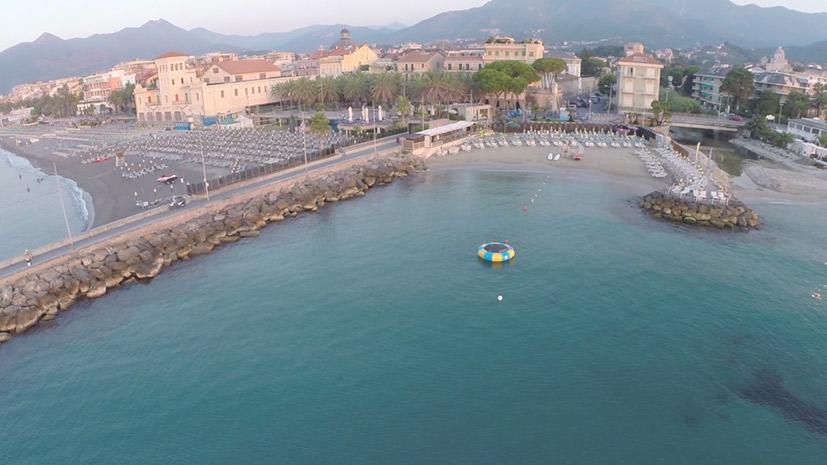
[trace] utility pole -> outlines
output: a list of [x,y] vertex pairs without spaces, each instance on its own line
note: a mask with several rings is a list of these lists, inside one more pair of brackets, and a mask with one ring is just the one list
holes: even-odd
[[199,138],[201,159],[202,163],[203,177],[207,199],[209,201],[210,199],[209,186],[206,169],[204,153],[203,148],[203,134]]
[[302,132],[303,140],[304,162],[305,173],[308,171],[308,158],[307,151],[306,134],[306,130],[304,118],[303,108],[300,108],[301,114],[301,121],[300,128]]

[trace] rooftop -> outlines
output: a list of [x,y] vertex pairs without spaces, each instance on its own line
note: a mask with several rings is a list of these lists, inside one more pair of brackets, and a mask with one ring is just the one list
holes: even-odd
[[280,68],[274,65],[269,61],[261,59],[252,59],[250,60],[239,60],[235,61],[227,60],[215,63],[216,66],[233,75],[255,73],[280,72]]
[[459,130],[462,130],[473,126],[476,123],[465,121],[461,121],[453,123],[447,125],[429,129],[421,131],[416,134],[432,137],[448,133]]
[[155,58],[155,60],[177,57],[185,57],[189,56],[180,52],[171,51],[163,54]]
[[827,131],[827,121],[815,118],[802,118],[790,120],[791,123],[796,123],[819,129],[823,131]]
[[425,52],[415,51],[413,52],[409,52],[400,57],[398,61],[401,62],[405,62],[424,63],[429,61],[435,57],[443,55],[438,52]]
[[652,56],[647,54],[634,54],[619,59],[617,63],[630,64],[636,64],[657,65],[662,67],[664,65]]

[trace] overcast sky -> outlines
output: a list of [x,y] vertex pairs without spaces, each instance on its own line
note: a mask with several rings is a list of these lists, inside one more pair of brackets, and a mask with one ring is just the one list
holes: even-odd
[[[442,11],[467,8],[484,4],[485,0],[237,0],[224,1],[204,0],[0,0],[3,13],[0,23],[0,50],[21,42],[35,40],[42,32],[50,32],[62,38],[84,37],[98,32],[112,32],[128,26],[138,26],[149,20],[162,17],[183,28],[205,27],[217,32],[247,34],[283,31],[312,24],[344,23],[354,25],[383,25],[393,23],[412,24]],[[804,11],[827,11],[827,0],[733,0],[738,4],[755,3],[763,6],[780,5]]]

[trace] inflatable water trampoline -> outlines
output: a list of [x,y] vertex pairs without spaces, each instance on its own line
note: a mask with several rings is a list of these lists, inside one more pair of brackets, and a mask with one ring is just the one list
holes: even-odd
[[515,250],[509,244],[495,242],[491,243],[487,243],[480,246],[478,250],[478,257],[488,262],[497,263],[506,262],[512,259],[516,254]]

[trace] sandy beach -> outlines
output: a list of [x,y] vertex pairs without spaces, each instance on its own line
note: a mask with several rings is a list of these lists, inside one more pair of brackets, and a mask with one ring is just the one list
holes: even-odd
[[[89,227],[95,227],[141,212],[140,208],[135,205],[137,200],[151,201],[155,198],[162,198],[186,193],[186,184],[178,183],[171,187],[156,182],[156,178],[162,174],[148,175],[138,179],[126,179],[122,177],[120,169],[115,167],[114,159],[92,164],[83,164],[77,159],[62,157],[54,154],[55,148],[52,141],[42,141],[34,144],[24,145],[16,145],[13,138],[0,137],[0,144],[4,149],[28,160],[37,168],[48,174],[55,174],[55,166],[60,176],[74,180],[87,195],[87,202],[91,196],[92,205],[89,209],[91,221]],[[174,173],[187,180],[200,181],[203,177],[200,166],[179,164],[168,161],[169,172]],[[208,169],[208,176],[225,174],[224,170]],[[139,160],[127,158],[127,162],[133,163]]]
[[558,161],[547,161],[547,155],[554,148],[544,147],[505,147],[489,148],[440,157],[435,156],[426,160],[430,169],[452,169],[471,166],[483,169],[494,169],[499,170],[573,173],[580,172],[591,172],[607,175],[614,179],[639,188],[641,195],[668,186],[668,181],[651,177],[642,162],[634,154],[634,149],[600,148],[586,148],[582,160],[577,161],[565,158]]

